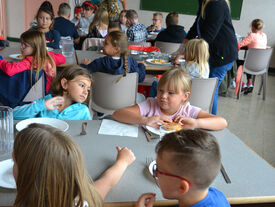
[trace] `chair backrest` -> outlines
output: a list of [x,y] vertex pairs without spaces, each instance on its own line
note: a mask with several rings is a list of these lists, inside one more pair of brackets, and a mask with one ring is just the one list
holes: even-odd
[[138,73],[129,73],[124,77],[122,77],[119,82],[118,80],[121,75],[114,75],[106,73],[97,72],[92,74],[93,76],[93,81],[91,99],[90,105],[92,109],[98,112],[109,114],[111,114],[117,109],[129,106],[136,104],[136,99],[138,83]]
[[102,47],[105,39],[103,38],[86,38],[83,43],[82,46],[82,50],[86,50],[91,47],[95,46],[96,47]]
[[164,42],[160,41],[156,41],[155,44],[155,46],[159,48],[162,53],[172,54],[172,53],[176,52],[179,48],[181,44],[179,43]]
[[210,113],[212,110],[213,99],[218,81],[218,79],[216,78],[203,79],[195,78],[196,79],[192,79],[192,84],[190,98],[189,97],[190,104],[201,108],[201,109]]
[[147,47],[151,46],[151,43],[149,42],[136,42],[130,41],[129,40],[128,45],[142,45]]
[[45,75],[43,72],[42,74],[36,83],[31,87],[29,91],[26,95],[23,100],[23,102],[32,102],[36,100],[45,96]]
[[250,48],[247,52],[247,53],[244,64],[243,71],[253,75],[256,75],[261,74],[267,72],[269,65],[269,64],[273,50],[273,48],[262,49]]

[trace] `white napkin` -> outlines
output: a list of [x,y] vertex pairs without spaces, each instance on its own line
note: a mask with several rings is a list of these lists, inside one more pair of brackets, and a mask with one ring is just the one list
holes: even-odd
[[105,119],[103,119],[100,128],[98,132],[98,134],[113,135],[121,136],[138,137],[138,126],[134,125],[124,124],[116,121]]

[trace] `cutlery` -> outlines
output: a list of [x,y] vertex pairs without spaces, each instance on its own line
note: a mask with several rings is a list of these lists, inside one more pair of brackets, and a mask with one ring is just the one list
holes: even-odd
[[227,184],[231,183],[231,181],[227,173],[226,172],[224,167],[222,163],[221,166],[221,172]]
[[146,129],[144,127],[143,129],[144,133],[147,140],[149,143],[151,140],[150,135]]
[[87,122],[83,122],[82,125],[82,130],[80,134],[81,135],[86,135],[87,133],[86,132]]

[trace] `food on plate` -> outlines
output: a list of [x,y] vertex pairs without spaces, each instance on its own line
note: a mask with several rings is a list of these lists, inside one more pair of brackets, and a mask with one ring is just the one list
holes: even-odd
[[21,59],[25,57],[22,55],[17,55],[17,58],[21,58]]
[[169,123],[165,125],[163,125],[163,128],[168,131],[178,131],[182,129],[182,125],[179,123],[178,123],[173,122]]
[[160,63],[167,64],[169,62],[167,62],[162,59],[156,59],[152,60],[152,63]]

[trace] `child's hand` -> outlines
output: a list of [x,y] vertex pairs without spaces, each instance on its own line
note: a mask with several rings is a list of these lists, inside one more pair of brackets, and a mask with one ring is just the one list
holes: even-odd
[[184,58],[184,55],[180,54],[176,55],[176,56],[173,63],[175,65],[173,66],[177,66],[180,65],[180,61],[179,63],[178,59],[183,58]]
[[45,106],[47,110],[51,110],[58,109],[64,102],[64,98],[61,96],[58,96],[54,97],[45,101]]
[[154,193],[145,193],[141,195],[138,200],[136,204],[135,203],[135,207],[153,207],[153,205],[155,201],[156,194]]
[[193,129],[198,128],[197,119],[196,119],[189,117],[181,116],[177,116],[174,118],[174,122],[181,123],[182,125],[183,123],[182,128],[187,129]]
[[81,64],[83,64],[87,65],[91,63],[91,59],[85,58],[81,61]]
[[121,149],[118,145],[116,148],[118,152],[117,157],[117,162],[123,163],[127,166],[128,166],[133,162],[134,162],[136,158],[134,154],[131,150],[126,147],[124,147]]
[[164,116],[157,116],[147,117],[146,125],[159,128],[160,125],[164,125],[164,124],[172,122],[172,118],[171,120],[168,116],[162,115]]
[[78,20],[80,20],[81,16],[81,13],[77,13],[76,15],[75,13],[75,18]]

